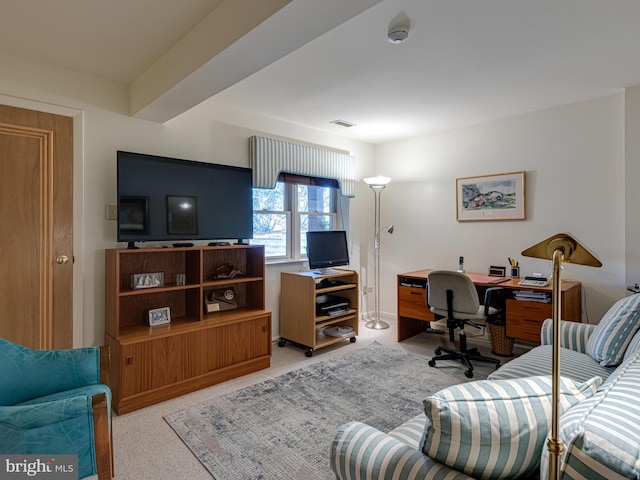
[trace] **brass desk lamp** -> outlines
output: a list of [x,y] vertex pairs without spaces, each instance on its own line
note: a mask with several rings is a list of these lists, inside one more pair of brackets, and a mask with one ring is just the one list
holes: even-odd
[[549,479],[555,480],[559,478],[560,462],[564,448],[559,436],[559,401],[560,379],[560,357],[559,342],[561,311],[561,284],[560,275],[562,262],[598,267],[602,266],[601,262],[590,253],[576,240],[568,234],[559,233],[523,251],[521,255],[536,258],[553,260],[552,298],[553,341],[552,356],[552,417],[551,434],[547,445],[549,452]]

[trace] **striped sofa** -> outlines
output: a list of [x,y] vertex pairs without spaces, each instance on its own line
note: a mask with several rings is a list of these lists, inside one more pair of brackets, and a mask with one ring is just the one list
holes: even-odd
[[[564,380],[590,386],[592,390],[564,408],[560,421],[560,436],[564,446],[560,475],[563,480],[597,480],[640,479],[640,353],[640,294],[617,301],[597,326],[563,321],[560,326],[561,374]],[[351,422],[340,427],[331,446],[330,465],[338,480],[367,479],[449,479],[547,478],[548,456],[546,449],[547,424],[541,421],[542,441],[538,437],[533,470],[524,468],[516,475],[514,468],[523,463],[521,450],[495,442],[495,452],[486,452],[476,449],[473,464],[462,468],[445,453],[444,457],[432,454],[450,445],[441,440],[436,450],[428,450],[426,444],[434,423],[422,413],[389,433],[384,433],[360,422]],[[508,363],[490,375],[488,380],[465,383],[448,389],[447,395],[472,396],[481,384],[490,388],[492,383],[501,386],[505,383],[548,379],[551,371],[551,319],[542,324],[541,345]],[[522,412],[515,409],[502,411],[493,404],[487,410],[503,416],[522,417]],[[524,443],[523,438],[511,439],[511,443]],[[424,404],[427,411],[433,400],[427,399]],[[465,450],[457,448],[457,461]],[[496,433],[487,427],[486,437]],[[511,470],[498,469],[509,463]],[[514,424],[514,417],[503,423]]]

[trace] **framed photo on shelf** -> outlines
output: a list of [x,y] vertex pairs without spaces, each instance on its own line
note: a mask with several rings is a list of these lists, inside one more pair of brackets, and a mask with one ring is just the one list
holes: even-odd
[[155,272],[153,273],[132,274],[131,279],[132,289],[151,288],[164,286],[164,272]]
[[521,220],[525,220],[525,171],[472,177],[456,178],[456,221]]
[[158,308],[149,310],[148,315],[148,322],[150,326],[169,324],[171,320],[170,315],[170,307],[162,307]]

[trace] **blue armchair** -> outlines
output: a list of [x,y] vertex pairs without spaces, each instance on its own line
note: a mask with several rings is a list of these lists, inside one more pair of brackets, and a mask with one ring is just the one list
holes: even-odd
[[113,478],[113,464],[110,409],[111,393],[104,381],[108,372],[108,349],[104,347],[91,347],[66,350],[33,350],[0,338],[0,452],[4,454],[76,454],[78,458],[78,476],[83,478],[97,474],[100,480]]

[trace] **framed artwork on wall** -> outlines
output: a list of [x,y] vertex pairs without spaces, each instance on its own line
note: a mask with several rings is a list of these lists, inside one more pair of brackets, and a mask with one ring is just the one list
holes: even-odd
[[461,178],[456,179],[456,221],[524,220],[526,215],[525,202],[525,171]]

